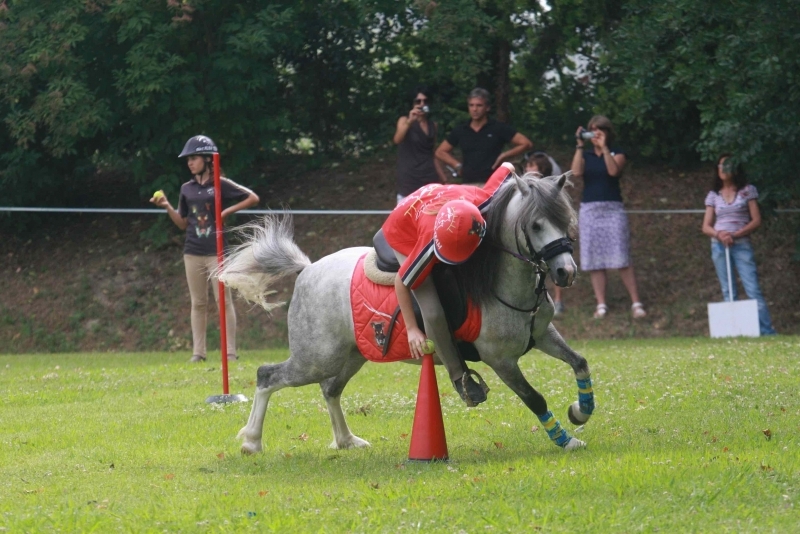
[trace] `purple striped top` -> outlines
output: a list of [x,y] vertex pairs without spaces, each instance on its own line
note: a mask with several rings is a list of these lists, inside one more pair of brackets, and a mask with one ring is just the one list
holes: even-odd
[[[736,196],[733,202],[728,204],[718,192],[710,191],[705,200],[705,206],[713,207],[715,212],[715,222],[713,227],[715,231],[724,231],[733,232],[737,231],[746,225],[751,221],[750,213],[748,204],[750,200],[756,200],[758,196],[757,188],[750,183],[737,192]],[[744,240],[750,240],[747,236],[739,239]]]

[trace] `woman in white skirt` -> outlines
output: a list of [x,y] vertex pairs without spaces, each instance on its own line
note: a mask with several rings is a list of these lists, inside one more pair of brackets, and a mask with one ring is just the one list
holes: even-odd
[[[625,152],[613,146],[614,138],[614,129],[609,119],[601,115],[595,115],[589,122],[587,129],[579,126],[576,132],[576,149],[573,159],[571,169],[576,178],[583,177],[584,185],[579,213],[580,259],[582,270],[589,271],[597,305],[594,315],[596,319],[604,318],[608,310],[606,299],[607,269],[617,269],[632,301],[631,312],[634,319],[646,317],[645,309],[640,301],[630,254],[630,235],[627,216],[623,205],[619,180],[626,162]],[[589,150],[584,150],[585,140],[590,141]]]

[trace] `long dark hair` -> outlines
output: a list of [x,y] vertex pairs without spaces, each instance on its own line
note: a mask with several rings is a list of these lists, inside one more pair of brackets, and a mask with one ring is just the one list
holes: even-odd
[[[748,182],[742,166],[737,163],[734,167],[731,162],[732,180],[736,188],[737,192],[746,186]],[[723,154],[718,157],[717,162],[714,168],[713,179],[711,183],[711,190],[718,193],[721,189],[723,184],[721,179],[719,177],[719,166],[722,160],[726,158],[730,161],[732,154]]]
[[409,93],[409,99],[412,103],[416,98],[418,94],[422,94],[426,96],[428,100],[427,101],[429,105],[432,100],[432,95],[430,89],[427,85],[421,84],[414,87]]

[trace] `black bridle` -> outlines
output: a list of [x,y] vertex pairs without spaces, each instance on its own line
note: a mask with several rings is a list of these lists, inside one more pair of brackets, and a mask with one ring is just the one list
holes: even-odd
[[531,265],[539,279],[535,290],[536,298],[534,306],[529,309],[518,308],[506,302],[493,292],[494,297],[505,306],[516,311],[531,314],[532,319],[531,330],[533,329],[533,318],[538,311],[543,300],[545,278],[549,271],[547,261],[556,256],[566,252],[573,253],[572,240],[565,236],[552,241],[544,246],[539,252],[535,251],[527,231],[522,229],[525,239],[529,256],[523,255],[520,244],[518,232],[514,234],[518,252],[513,252],[500,245],[493,245],[498,249],[509,254],[518,259]]
[[546,262],[550,259],[564,252],[573,253],[572,239],[566,237],[558,238],[545,245],[540,251],[536,252],[525,229],[521,230],[525,238],[528,251],[533,254],[529,257],[522,254],[517,233],[515,238],[518,252],[513,252],[500,245],[494,244],[496,248],[520,260],[530,264],[538,277],[538,283],[535,290],[536,298],[534,306],[530,309],[518,308],[506,302],[493,292],[493,296],[501,303],[507,307],[516,311],[530,314],[529,340],[525,352],[531,350],[535,345],[533,334],[535,323],[535,319],[543,300],[545,281],[545,277],[549,271],[549,267]]

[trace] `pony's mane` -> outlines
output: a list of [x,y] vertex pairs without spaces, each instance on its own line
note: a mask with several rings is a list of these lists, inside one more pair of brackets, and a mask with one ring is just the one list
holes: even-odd
[[[515,230],[528,227],[536,220],[547,219],[566,235],[573,236],[576,228],[576,215],[569,196],[564,189],[559,189],[558,182],[561,176],[541,177],[537,174],[528,173],[523,176],[506,180],[496,192],[485,215],[487,226],[486,236],[479,247],[469,260],[456,268],[468,294],[476,305],[480,306],[491,298],[498,280],[501,251],[498,247],[502,243],[503,223],[509,203],[518,191],[517,179],[526,185],[530,193],[523,197],[522,209],[512,218],[512,224]],[[572,184],[568,180],[564,186]],[[523,242],[520,247],[526,247]],[[521,252],[528,253],[523,248]]]

